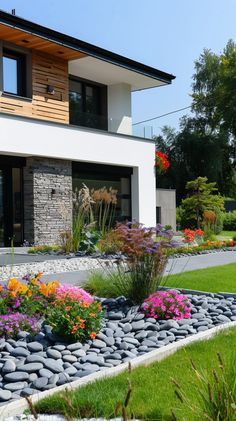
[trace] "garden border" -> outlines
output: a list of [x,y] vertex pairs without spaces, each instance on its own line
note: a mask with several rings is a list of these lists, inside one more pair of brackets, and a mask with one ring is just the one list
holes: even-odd
[[[213,337],[220,332],[236,326],[236,321],[232,322],[229,322],[215,327],[206,331],[201,332],[175,342],[136,358],[130,361],[132,369],[144,365],[148,365],[154,362],[162,360],[173,354],[178,350],[192,343],[204,340],[207,340]],[[128,361],[118,366],[94,373],[73,382],[62,385],[52,389],[35,394],[31,398],[33,405],[42,399],[64,390],[73,390],[81,387],[98,380],[115,376],[123,372],[128,369]],[[19,415],[29,408],[27,401],[23,398],[20,399],[0,407],[0,419],[4,419],[9,416]]]

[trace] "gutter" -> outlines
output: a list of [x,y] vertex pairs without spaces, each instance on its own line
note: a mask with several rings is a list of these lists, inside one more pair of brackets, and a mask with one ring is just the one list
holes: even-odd
[[94,45],[48,28],[0,10],[0,23],[12,28],[20,30],[58,44],[93,57],[119,66],[157,80],[159,80],[169,85],[174,78],[175,80],[175,76],[170,74],[138,62]]

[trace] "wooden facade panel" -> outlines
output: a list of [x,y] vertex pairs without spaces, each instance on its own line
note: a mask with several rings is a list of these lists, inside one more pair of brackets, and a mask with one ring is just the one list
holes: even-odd
[[[58,122],[69,123],[69,98],[68,100],[69,90],[68,61],[53,56],[50,56],[41,52],[33,51],[32,54],[32,100],[28,101],[12,96],[0,96],[0,112],[7,112],[22,116],[26,116],[36,118]],[[55,89],[55,95],[47,94],[47,85],[52,85]]]
[[14,28],[10,28],[2,23],[0,25],[0,40],[5,40],[3,41],[11,42],[17,45],[22,47],[26,47],[35,50],[41,51],[65,60],[69,60],[81,58],[86,56],[86,54],[80,52],[64,46],[55,42],[50,41],[41,37],[29,33],[19,29]]

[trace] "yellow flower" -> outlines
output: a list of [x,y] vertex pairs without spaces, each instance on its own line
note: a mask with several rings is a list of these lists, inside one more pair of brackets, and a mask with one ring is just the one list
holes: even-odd
[[31,284],[34,286],[35,286],[39,283],[38,282],[37,278],[32,278],[31,280]]

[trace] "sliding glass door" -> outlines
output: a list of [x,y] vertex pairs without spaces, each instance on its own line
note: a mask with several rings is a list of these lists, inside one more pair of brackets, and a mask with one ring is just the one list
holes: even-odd
[[0,170],[0,247],[7,246],[11,246],[11,241],[13,240],[14,245],[21,245],[23,241],[23,216],[22,183],[22,168],[16,168],[9,166],[5,166],[1,165]]
[[4,206],[3,189],[3,172],[0,168],[0,247],[4,246]]

